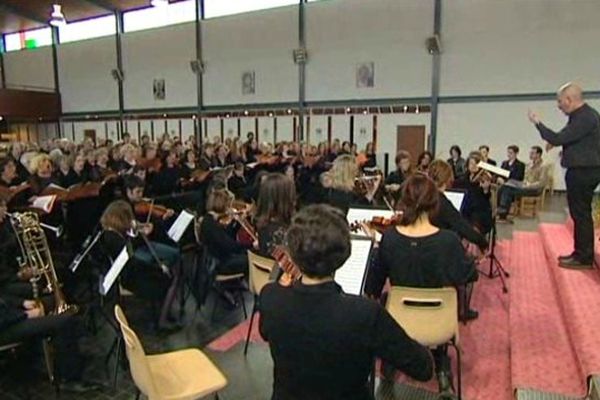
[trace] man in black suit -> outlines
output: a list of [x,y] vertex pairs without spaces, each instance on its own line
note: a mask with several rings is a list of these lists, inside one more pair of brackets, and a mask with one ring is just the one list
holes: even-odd
[[[511,145],[507,147],[507,155],[508,159],[501,163],[501,168],[510,171],[510,174],[508,178],[509,181],[517,182],[521,182],[524,180],[525,172],[525,164],[518,159],[519,147],[515,145]],[[502,186],[507,182],[502,178],[498,178],[498,184],[501,185],[498,191],[498,204],[497,213],[498,217],[497,221],[501,223],[507,222],[507,216],[510,210],[511,202],[508,204],[501,202],[502,199],[511,198],[514,198],[505,194],[506,190],[511,190],[511,186]]]
[[481,145],[478,149],[481,155],[482,159],[483,162],[496,166],[497,162],[489,157],[489,155],[490,149],[488,145]]
[[571,216],[574,222],[574,250],[572,254],[559,257],[560,266],[564,268],[577,269],[591,269],[594,261],[594,231],[591,205],[594,191],[600,182],[600,116],[597,111],[588,105],[584,100],[581,87],[572,83],[567,83],[560,88],[557,95],[558,107],[568,118],[568,123],[561,131],[555,132],[544,125],[536,113],[529,111],[529,119],[535,126],[544,140],[548,142],[547,150],[557,145],[563,147],[562,165],[567,168],[566,178],[567,199]]
[[302,280],[291,287],[283,287],[277,283],[271,283],[263,289],[260,299],[261,310],[260,333],[269,343],[274,363],[274,380],[272,400],[322,400],[326,399],[371,400],[373,395],[368,388],[368,379],[375,357],[379,357],[386,363],[421,381],[430,380],[433,370],[433,360],[428,350],[410,338],[385,309],[376,302],[362,297],[345,294],[333,279],[335,271],[342,266],[350,254],[350,234],[344,215],[338,210],[326,205],[307,206],[295,216],[287,235],[287,239],[291,257],[303,273]]

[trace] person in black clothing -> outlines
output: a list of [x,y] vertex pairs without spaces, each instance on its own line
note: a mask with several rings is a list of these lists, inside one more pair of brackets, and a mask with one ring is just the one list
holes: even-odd
[[486,145],[481,145],[478,150],[479,150],[483,162],[496,166],[497,162],[489,157],[490,148]]
[[413,173],[413,169],[410,152],[404,150],[400,150],[395,157],[396,170],[390,173],[385,180],[385,190],[393,196],[396,203],[399,200],[401,191],[401,186],[405,179]]
[[12,142],[9,148],[9,152],[10,158],[12,158],[16,167],[16,176],[12,185],[20,184],[27,181],[30,175],[29,171],[27,169],[21,162],[21,157],[23,154],[25,149],[24,145],[20,142]]
[[[508,179],[510,179],[517,181],[523,181],[525,174],[525,164],[517,158],[519,151],[519,147],[515,145],[511,145],[507,147],[507,155],[508,159],[501,164],[501,168],[511,171]],[[498,183],[502,184],[505,182],[503,178],[498,178]]]
[[294,182],[283,174],[277,173],[269,173],[261,183],[256,212],[256,220],[258,240],[258,253],[265,257],[272,257],[273,251],[276,247],[284,245],[284,239],[295,209],[296,193]]
[[569,82],[558,90],[558,106],[561,111],[568,116],[568,123],[561,131],[555,132],[545,126],[534,112],[529,111],[529,119],[535,125],[543,139],[548,142],[550,146],[562,146],[563,151],[562,160],[562,165],[567,168],[566,178],[567,198],[570,214],[574,222],[574,252],[559,259],[561,267],[581,269],[592,268],[594,256],[594,231],[591,205],[594,191],[600,182],[600,117],[597,111],[584,102],[581,87]]
[[460,213],[452,204],[444,194],[445,190],[452,186],[453,178],[453,174],[452,169],[449,164],[442,160],[434,160],[431,164],[429,170],[429,176],[437,186],[438,190],[439,209],[432,219],[432,223],[439,228],[451,230],[456,233],[462,238],[477,245],[482,252],[487,251],[489,244],[484,235],[476,230]]
[[336,158],[331,169],[328,173],[331,180],[330,187],[326,189],[326,202],[347,214],[351,205],[363,205],[371,203],[381,181],[381,176],[374,176],[373,179],[365,180],[365,193],[358,194],[354,191],[356,179],[358,174],[358,168],[354,156],[346,154]]
[[153,194],[158,196],[169,195],[174,193],[179,190],[181,177],[181,170],[178,164],[179,159],[177,153],[171,149],[166,155],[163,160],[162,167],[151,180]]
[[465,160],[462,156],[462,152],[459,146],[453,145],[450,149],[450,157],[447,161],[452,167],[455,179],[461,179],[466,172],[466,165]]
[[232,193],[226,189],[222,188],[213,190],[209,195],[207,203],[207,214],[203,217],[200,228],[201,236],[206,249],[211,255],[219,260],[217,267],[217,274],[226,274],[247,273],[248,267],[247,249],[236,241],[236,236],[239,225],[228,217],[228,212],[231,208],[234,197]]
[[[438,192],[434,182],[424,175],[416,174],[409,178],[403,188],[402,199],[403,215],[399,226],[390,228],[385,231],[379,247],[379,265],[372,272],[369,294],[379,297],[386,280],[389,279],[392,286],[400,286],[426,288],[436,288],[450,286],[463,287],[477,278],[477,273],[473,261],[467,259],[459,237],[453,232],[437,228],[431,222],[431,217],[436,213],[439,206]],[[450,384],[450,361],[446,352],[446,345],[437,348],[434,354],[441,394],[448,393]],[[471,318],[476,318],[477,312],[471,311]]]
[[424,173],[427,173],[430,164],[433,160],[434,158],[432,153],[428,151],[423,151],[419,156],[417,160],[417,170]]
[[137,163],[136,159],[137,157],[137,152],[135,146],[129,143],[124,144],[118,149],[119,153],[120,159],[116,164],[114,169],[120,173],[130,173],[133,168]]
[[243,199],[248,186],[248,183],[245,176],[244,165],[242,162],[239,161],[235,163],[232,175],[228,180],[227,185],[229,189],[234,195],[236,199]]
[[462,214],[477,230],[485,235],[489,233],[492,227],[492,209],[490,200],[491,196],[491,180],[488,175],[480,174],[480,169],[478,165],[481,160],[481,155],[477,152],[472,152],[467,159],[467,174],[456,180],[454,187],[466,190],[466,194]]
[[198,164],[200,169],[206,171],[210,170],[214,165],[214,146],[208,142],[203,145],[203,150]]
[[376,157],[375,148],[373,142],[368,142],[366,146],[365,153],[367,160],[362,166],[363,170],[365,168],[373,168],[377,167],[377,161]]
[[302,271],[303,277],[291,287],[284,287],[277,283],[269,283],[260,294],[261,316],[259,328],[262,336],[269,344],[274,364],[273,400],[328,400],[332,399],[359,400],[374,399],[367,385],[374,358],[379,358],[417,380],[425,381],[431,378],[433,368],[431,356],[428,350],[410,338],[384,308],[374,301],[362,297],[345,294],[333,279],[336,270],[342,266],[350,254],[350,239],[349,228],[343,214],[338,210],[326,205],[311,205],[300,211],[294,218],[287,237],[289,251],[292,259]]

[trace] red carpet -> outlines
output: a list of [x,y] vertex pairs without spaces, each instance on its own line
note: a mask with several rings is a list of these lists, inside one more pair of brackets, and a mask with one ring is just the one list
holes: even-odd
[[556,291],[550,269],[547,263],[540,234],[531,232],[515,232],[512,245],[511,281],[510,300],[510,319],[512,387],[522,389],[533,389],[564,394],[572,396],[584,396],[586,392],[586,383],[579,370],[578,362],[564,323],[561,309],[555,291]]
[[[250,321],[250,317],[209,344],[208,348],[214,351],[224,352],[228,351],[239,343],[245,341]],[[253,327],[250,339],[251,343],[266,343],[260,335],[258,327],[259,323],[260,315],[257,313],[254,320]]]
[[596,270],[575,271],[558,268],[556,259],[559,255],[569,253],[572,249],[572,234],[564,225],[548,224],[541,224],[540,230],[545,246],[547,258],[551,270],[555,280],[557,289],[560,296],[560,302],[565,320],[582,372],[587,376],[600,374],[600,319],[600,273]]

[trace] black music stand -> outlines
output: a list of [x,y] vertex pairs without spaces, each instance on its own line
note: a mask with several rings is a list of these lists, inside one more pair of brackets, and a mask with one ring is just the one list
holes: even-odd
[[510,277],[510,274],[506,270],[500,261],[497,257],[495,252],[497,239],[496,217],[494,214],[492,222],[492,227],[490,233],[490,252],[487,257],[489,258],[489,267],[488,274],[484,273],[487,277],[491,279],[499,277],[501,281],[502,285],[502,289],[503,293],[508,293],[508,288],[505,279]]

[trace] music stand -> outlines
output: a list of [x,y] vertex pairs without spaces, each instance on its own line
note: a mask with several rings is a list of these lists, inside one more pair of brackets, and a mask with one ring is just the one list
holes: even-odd
[[498,277],[500,278],[502,285],[502,289],[503,293],[508,293],[508,288],[506,284],[505,279],[510,277],[510,274],[506,270],[499,259],[497,257],[495,251],[497,238],[496,219],[495,214],[493,217],[491,230],[490,233],[490,252],[487,257],[489,258],[489,269],[487,274],[483,273],[489,278],[492,279]]

